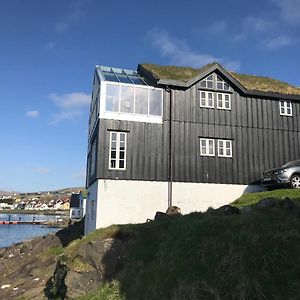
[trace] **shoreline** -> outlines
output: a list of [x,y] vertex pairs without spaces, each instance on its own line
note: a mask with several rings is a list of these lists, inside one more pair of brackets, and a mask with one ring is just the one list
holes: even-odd
[[0,214],[26,214],[43,215],[53,215],[60,216],[58,215],[65,216],[69,216],[69,210],[18,210],[15,209],[11,210],[0,210]]

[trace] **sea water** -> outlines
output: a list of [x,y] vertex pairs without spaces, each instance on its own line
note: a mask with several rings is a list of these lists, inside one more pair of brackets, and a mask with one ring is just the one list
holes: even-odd
[[[41,225],[12,225],[14,224],[8,225],[0,225],[0,248],[9,246],[16,243],[31,239],[35,237],[47,235],[48,233],[57,232],[60,228],[49,228],[45,226]],[[0,214],[0,221],[35,221],[55,221],[63,216],[47,215],[20,214]]]

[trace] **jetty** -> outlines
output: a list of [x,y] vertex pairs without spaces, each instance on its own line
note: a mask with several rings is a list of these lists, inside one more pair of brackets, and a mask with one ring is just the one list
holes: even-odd
[[52,222],[40,220],[30,221],[25,221],[19,220],[21,221],[0,221],[0,225],[49,225],[49,223],[53,223]]

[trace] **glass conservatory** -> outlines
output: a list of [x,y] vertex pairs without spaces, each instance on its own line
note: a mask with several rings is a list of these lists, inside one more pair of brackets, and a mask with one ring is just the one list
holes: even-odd
[[163,90],[149,85],[136,71],[99,66],[98,65],[97,71],[101,80],[100,114],[100,117],[104,118],[125,120],[156,123],[162,123],[163,109]]

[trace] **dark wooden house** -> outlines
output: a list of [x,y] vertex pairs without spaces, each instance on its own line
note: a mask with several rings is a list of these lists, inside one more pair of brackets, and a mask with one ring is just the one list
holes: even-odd
[[86,222],[86,232],[115,223],[143,222],[154,215],[157,210],[165,211],[170,204],[179,206],[184,213],[201,210],[230,202],[245,192],[260,188],[258,182],[263,171],[280,165],[288,161],[300,158],[300,89],[288,84],[271,78],[237,74],[226,70],[216,62],[199,69],[153,65],[149,64],[139,65],[136,71],[97,66],[95,71],[89,123],[89,133],[87,167],[87,184],[88,192]]

